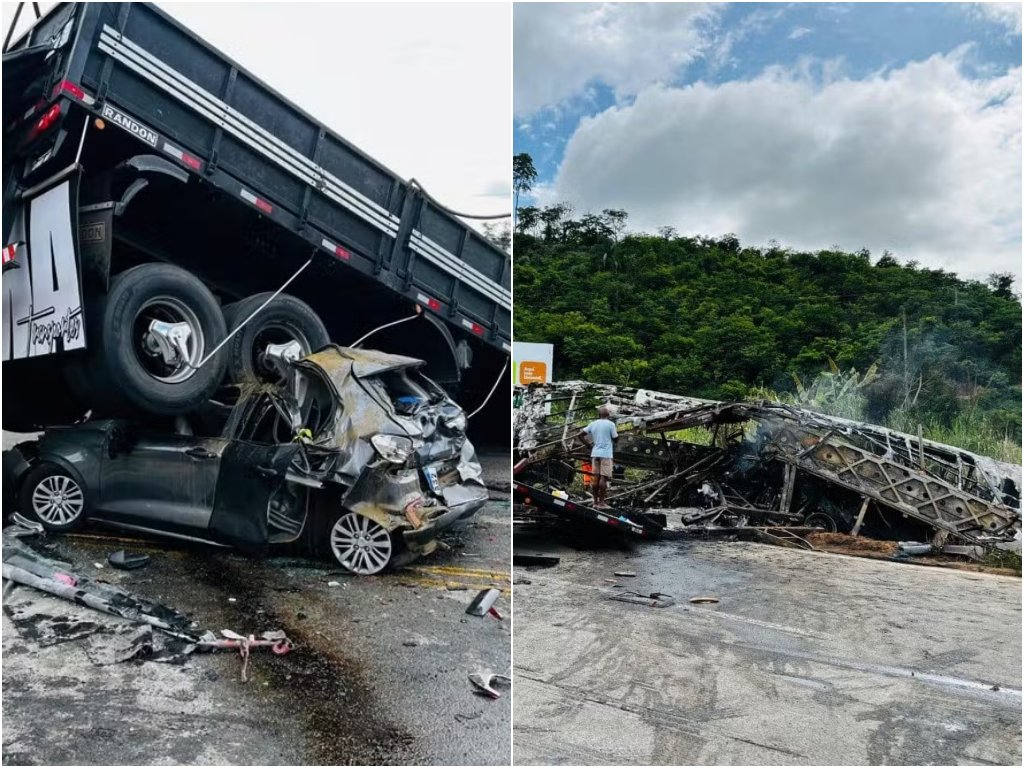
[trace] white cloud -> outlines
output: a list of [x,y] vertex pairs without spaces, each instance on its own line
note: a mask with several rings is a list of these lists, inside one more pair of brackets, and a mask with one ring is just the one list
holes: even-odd
[[510,208],[509,170],[512,139],[509,91],[511,47],[508,9],[490,4],[273,3],[239,5],[222,3],[161,3],[161,7],[352,143],[405,178],[416,177],[434,197],[454,209],[474,213],[499,213]]
[[753,80],[670,88],[655,85],[642,91],[631,105],[620,105],[582,121],[566,147],[564,159],[552,184],[537,191],[540,203],[569,199],[579,212],[619,206],[630,211],[632,226],[649,231],[669,223],[683,233],[714,235],[736,233],[744,243],[766,244],[771,238],[794,248],[817,249],[838,245],[847,249],[870,248],[876,255],[887,248],[906,258],[976,277],[995,270],[1021,273],[1021,69],[988,80],[966,77],[961,68],[963,49],[860,80],[814,77],[806,66],[794,69],[772,68]]
[[1022,35],[1022,11],[1024,7],[1021,2],[980,2],[972,4],[973,9],[976,13],[989,20],[1005,27],[1010,34]]
[[685,66],[703,54],[709,44],[705,27],[718,15],[714,6],[698,3],[533,3],[514,5],[514,99],[516,116],[525,117],[584,93],[589,83],[600,82],[612,88],[619,98],[630,96],[653,83],[669,81]]
[[788,36],[788,40],[797,40],[811,34],[813,30],[807,27],[795,27]]

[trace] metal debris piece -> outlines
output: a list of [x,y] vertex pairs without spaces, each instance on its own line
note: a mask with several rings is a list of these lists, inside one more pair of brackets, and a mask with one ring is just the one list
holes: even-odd
[[915,542],[899,542],[898,546],[900,552],[906,555],[925,555],[929,554],[934,550],[931,544]]
[[11,517],[12,525],[7,528],[4,532],[4,536],[19,537],[41,535],[45,535],[45,528],[38,522],[27,518],[19,512],[15,512]]
[[636,577],[637,573],[630,571],[615,571],[614,574],[617,577]]
[[609,595],[607,599],[638,604],[656,608],[661,608],[668,607],[675,604],[675,599],[670,595],[663,593],[655,592],[648,595],[644,595],[634,592],[628,591]]
[[469,674],[469,680],[475,688],[475,693],[494,699],[500,698],[501,693],[494,688],[494,684],[499,684],[511,685],[512,680],[507,674],[498,674],[487,671],[482,672]]
[[707,596],[698,596],[696,597],[690,598],[689,602],[692,604],[715,604],[719,603],[719,599],[715,597]]
[[282,630],[267,631],[257,636],[252,634],[245,636],[228,629],[222,629],[220,639],[210,631],[206,632],[195,642],[199,650],[237,649],[242,659],[241,682],[249,682],[248,669],[250,651],[253,648],[269,647],[275,655],[284,655],[293,650],[295,646]]
[[[467,614],[481,617],[491,612],[494,605],[500,595],[500,590],[493,588],[487,588],[480,591],[474,598],[466,610]],[[501,618],[499,614],[496,618]]]
[[134,570],[148,565],[151,559],[149,555],[141,553],[129,553],[123,550],[119,550],[109,554],[107,560],[109,564],[115,568],[123,570]]

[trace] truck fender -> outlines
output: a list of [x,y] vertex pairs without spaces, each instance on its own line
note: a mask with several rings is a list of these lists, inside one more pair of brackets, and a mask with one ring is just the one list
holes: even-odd
[[127,171],[132,171],[136,174],[158,173],[169,176],[183,183],[188,183],[188,173],[182,168],[158,156],[150,154],[143,154],[134,156],[124,161],[115,167],[115,172],[120,173]]
[[123,215],[135,197],[151,183],[145,176],[155,174],[187,184],[188,176],[186,171],[155,155],[145,154],[134,156],[116,166],[113,173],[120,180],[127,178],[131,179],[124,188],[119,200],[111,200],[81,207],[79,211],[79,236],[84,280],[105,293],[109,288],[111,266],[114,218]]

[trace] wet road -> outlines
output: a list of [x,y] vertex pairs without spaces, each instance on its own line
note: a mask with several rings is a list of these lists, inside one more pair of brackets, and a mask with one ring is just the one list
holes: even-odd
[[[225,551],[114,539],[101,529],[47,540],[48,556],[64,559],[88,576],[103,578],[185,612],[206,629],[228,628],[244,633],[283,628],[299,647],[286,657],[254,650],[250,663],[251,681],[240,683],[240,659],[230,651],[192,656],[183,667],[139,661],[98,668],[87,659],[82,639],[44,647],[20,633],[6,614],[3,619],[3,764],[220,764],[508,764],[510,752],[510,695],[494,701],[473,694],[466,675],[484,668],[503,673],[510,667],[509,521],[506,495],[492,491],[492,502],[444,539],[449,547],[395,573],[365,578],[347,576],[331,564],[290,557],[255,560]],[[127,572],[96,568],[114,548],[149,552],[154,560],[143,570]],[[492,585],[504,591],[497,605],[505,620],[467,616],[464,609],[478,590]],[[7,600],[26,600],[53,616],[81,616],[77,608],[18,586]],[[484,457],[485,473],[500,480],[507,476],[507,457]]]
[[[560,554],[560,565],[547,569],[513,569],[516,594],[514,753],[516,764],[1021,764],[1021,581],[1017,578],[958,572],[739,542],[671,542],[586,552],[547,544],[542,539],[516,531],[516,550]],[[610,600],[609,595],[625,590],[670,593],[677,604],[660,609]],[[720,603],[700,606],[688,602],[694,596],[715,596]],[[633,571],[636,577],[614,577],[614,571]]]

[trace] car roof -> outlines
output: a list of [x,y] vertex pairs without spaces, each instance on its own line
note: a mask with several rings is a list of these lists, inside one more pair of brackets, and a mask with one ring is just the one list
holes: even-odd
[[341,347],[337,345],[330,345],[308,356],[304,360],[312,363],[323,370],[332,378],[346,374],[345,367],[357,378],[361,379],[404,368],[417,368],[425,365],[424,360],[372,350]]

